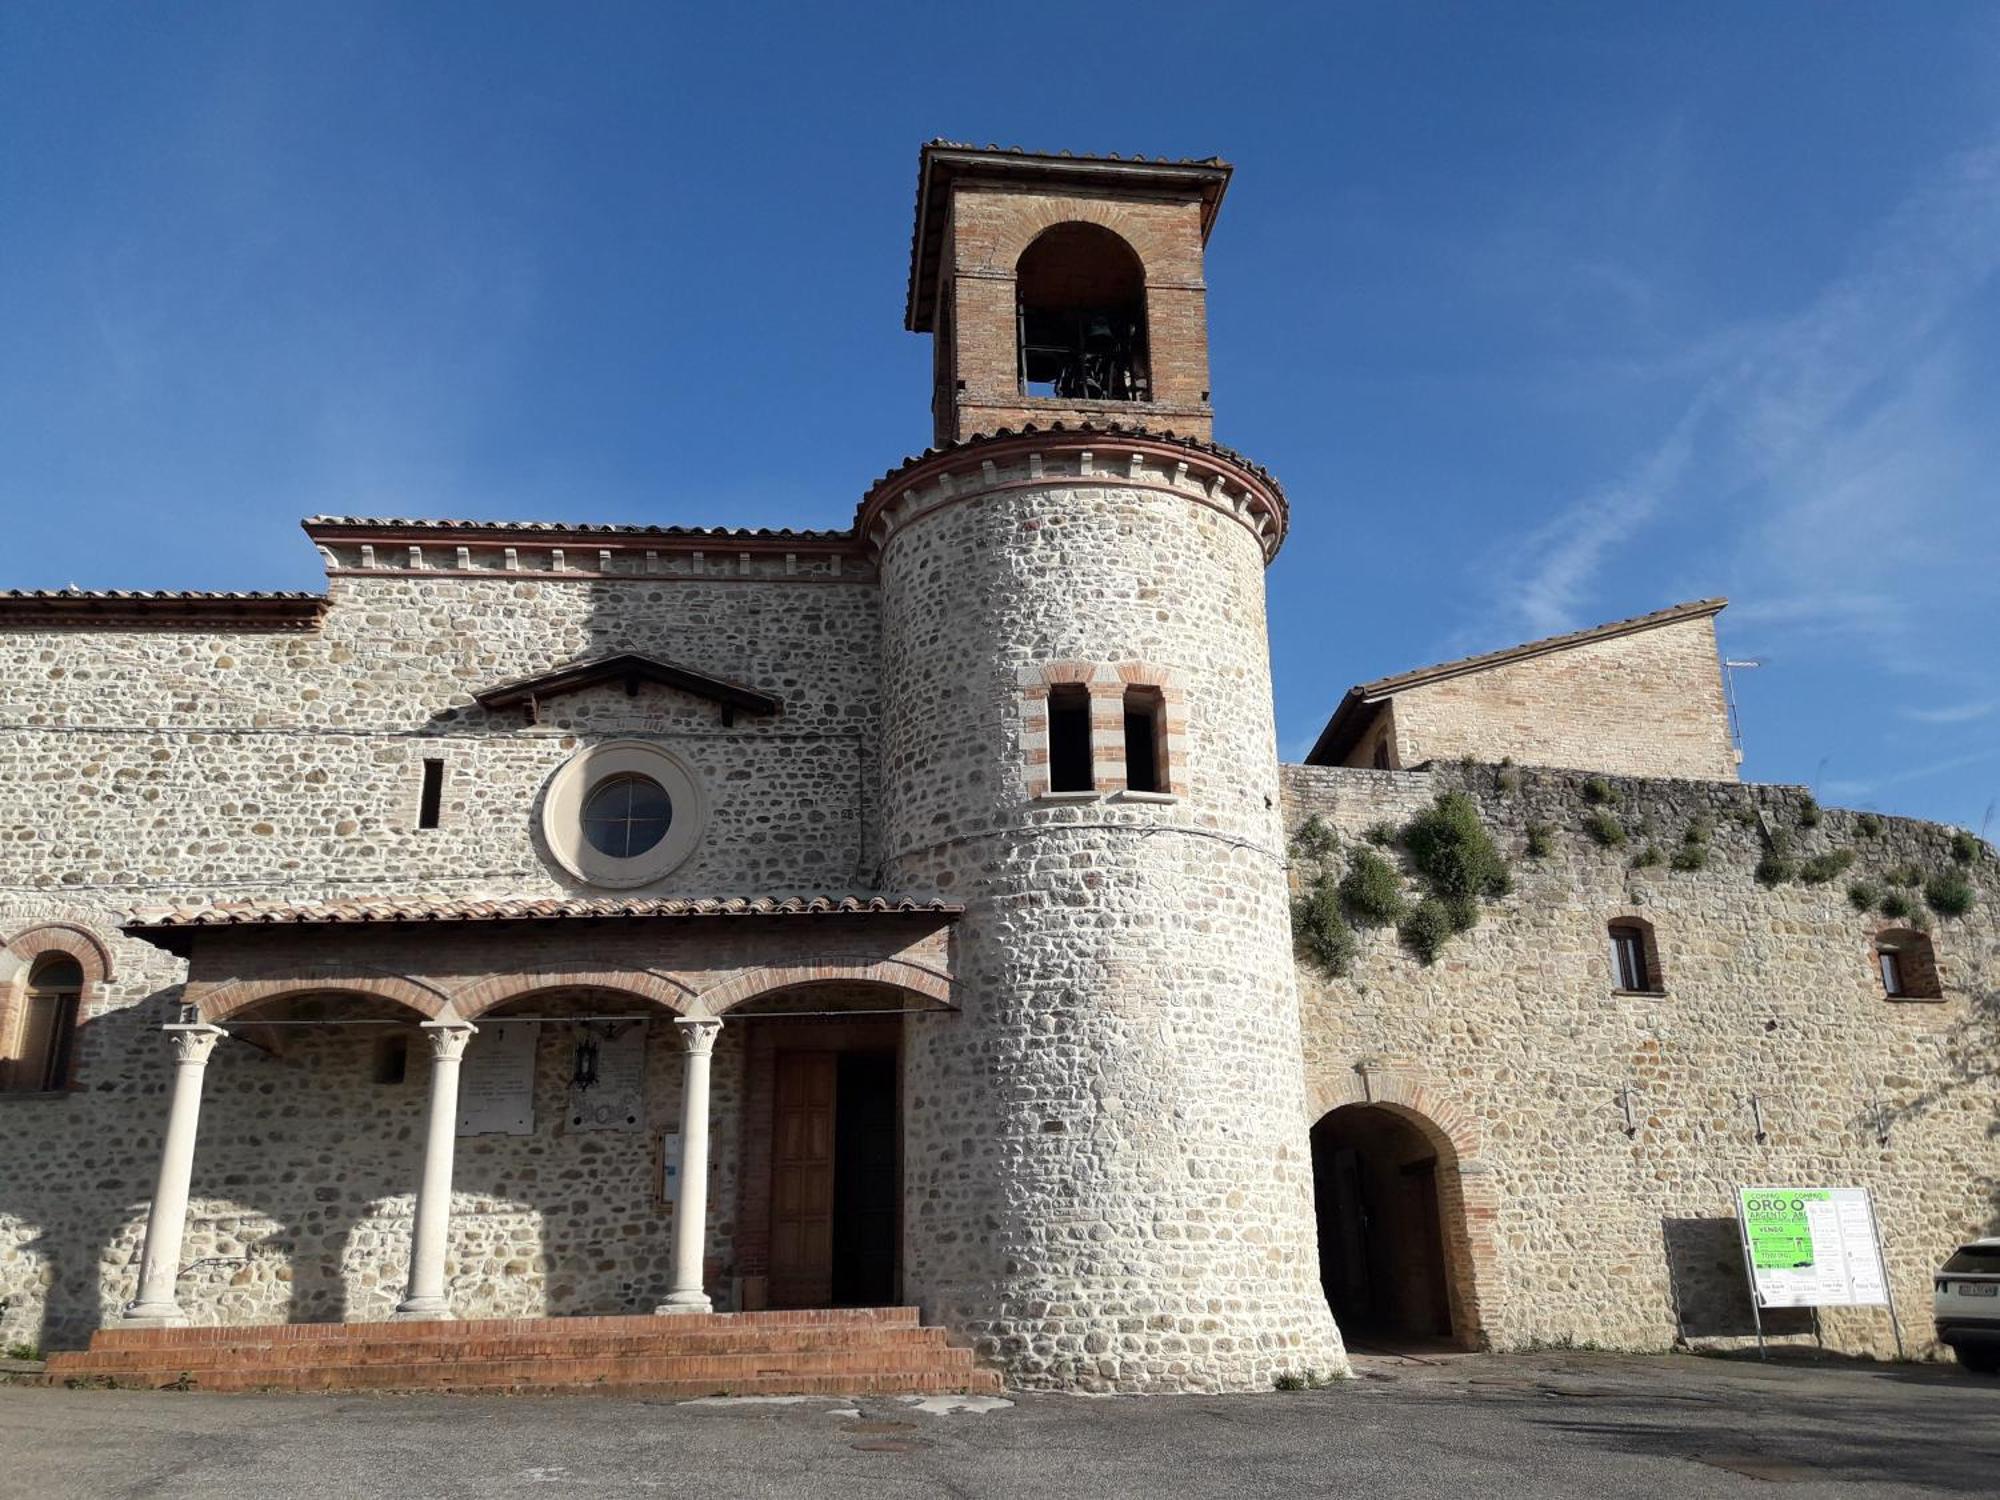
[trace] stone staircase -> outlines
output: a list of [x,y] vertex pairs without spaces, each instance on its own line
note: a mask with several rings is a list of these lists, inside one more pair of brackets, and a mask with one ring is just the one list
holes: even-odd
[[665,1396],[993,1392],[1001,1388],[997,1372],[974,1365],[971,1351],[947,1345],[943,1329],[921,1326],[914,1307],[660,1316],[99,1330],[87,1350],[50,1355],[45,1377],[49,1384],[234,1391],[340,1392],[365,1390],[549,1393],[600,1389]]

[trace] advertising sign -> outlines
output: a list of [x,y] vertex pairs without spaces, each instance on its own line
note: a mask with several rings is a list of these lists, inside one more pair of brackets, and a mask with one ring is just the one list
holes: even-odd
[[1887,1306],[1889,1300],[1870,1197],[1864,1188],[1745,1187],[1738,1190],[1738,1210],[1758,1307]]

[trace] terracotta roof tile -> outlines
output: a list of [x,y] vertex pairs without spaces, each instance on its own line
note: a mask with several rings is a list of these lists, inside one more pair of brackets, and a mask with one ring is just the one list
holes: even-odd
[[0,589],[0,625],[64,624],[164,624],[261,625],[285,628],[307,628],[317,624],[330,603],[324,594],[301,591],[40,590]]
[[366,517],[320,515],[307,518],[300,524],[311,536],[322,532],[440,532],[551,536],[634,537],[736,540],[776,540],[816,543],[837,543],[853,539],[846,531],[779,528],[745,528],[603,523],[567,523],[544,521],[504,521],[439,518]]
[[848,895],[801,898],[505,898],[431,902],[357,899],[305,904],[235,903],[196,907],[160,907],[135,910],[123,930],[134,935],[193,928],[376,924],[381,925],[689,917],[781,917],[837,915],[920,915],[955,917],[964,911],[959,904],[905,897]]

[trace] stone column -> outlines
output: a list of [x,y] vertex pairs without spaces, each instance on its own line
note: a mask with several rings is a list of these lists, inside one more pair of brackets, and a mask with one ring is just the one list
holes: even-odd
[[451,1316],[444,1285],[444,1266],[449,1234],[460,1064],[466,1045],[477,1029],[465,1022],[425,1022],[421,1028],[429,1034],[433,1059],[424,1161],[415,1207],[408,1283],[405,1296],[393,1315],[400,1320],[446,1319]]
[[679,1197],[674,1220],[674,1285],[667,1299],[655,1311],[662,1314],[707,1313],[713,1308],[703,1286],[708,1168],[709,1092],[712,1051],[721,1023],[718,1019],[680,1019],[674,1023],[686,1049],[680,1140]]
[[184,1234],[205,1069],[215,1043],[226,1034],[222,1028],[201,1022],[165,1025],[164,1029],[175,1047],[176,1070],[161,1161],[143,1248],[138,1296],[123,1309],[123,1322],[143,1326],[178,1326],[187,1321],[175,1297]]

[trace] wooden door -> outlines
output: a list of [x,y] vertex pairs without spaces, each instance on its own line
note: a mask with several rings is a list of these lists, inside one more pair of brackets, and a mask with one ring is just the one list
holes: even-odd
[[838,1056],[830,1052],[781,1052],[776,1056],[773,1127],[771,1241],[768,1300],[772,1308],[823,1307],[831,1304],[833,1254],[834,1137]]

